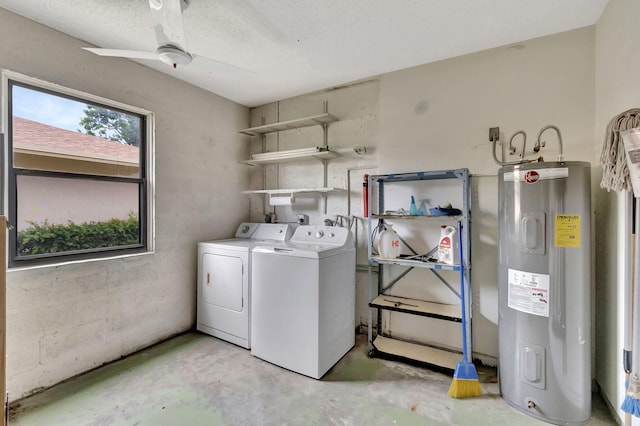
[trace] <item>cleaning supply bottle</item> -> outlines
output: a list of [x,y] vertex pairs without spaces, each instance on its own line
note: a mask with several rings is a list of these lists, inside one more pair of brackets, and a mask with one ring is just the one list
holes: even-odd
[[411,197],[411,201],[409,213],[411,216],[415,216],[418,215],[418,211],[413,194]]
[[452,226],[442,225],[440,238],[438,246],[438,262],[450,265],[456,265],[460,263],[459,254],[459,243],[457,235],[457,229]]
[[378,251],[380,258],[390,259],[398,257],[400,250],[400,240],[398,235],[393,229],[391,225],[385,223],[385,230],[381,232],[378,241]]

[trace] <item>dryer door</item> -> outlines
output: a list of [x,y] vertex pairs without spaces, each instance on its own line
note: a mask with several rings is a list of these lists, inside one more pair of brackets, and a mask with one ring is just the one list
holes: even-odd
[[202,260],[203,264],[202,275],[202,296],[205,303],[217,306],[239,312],[243,311],[243,277],[244,269],[243,260],[239,257],[208,253],[204,253]]

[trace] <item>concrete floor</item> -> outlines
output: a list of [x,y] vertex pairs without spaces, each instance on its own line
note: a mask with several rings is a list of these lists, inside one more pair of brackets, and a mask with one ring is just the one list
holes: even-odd
[[[46,391],[11,404],[9,426],[135,425],[142,426],[259,425],[414,425],[539,425],[544,424],[512,408],[500,397],[494,370],[479,370],[484,396],[460,400],[450,398],[447,394],[453,376],[398,362],[367,358],[366,336],[358,336],[356,347],[319,381],[283,369],[252,357],[249,351],[203,334],[192,332],[174,338],[121,360],[65,382]],[[600,398],[595,396],[591,425],[615,425]]]

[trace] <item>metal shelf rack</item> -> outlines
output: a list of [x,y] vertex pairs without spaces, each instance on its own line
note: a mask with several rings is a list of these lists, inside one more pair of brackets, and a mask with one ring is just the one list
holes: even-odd
[[[472,343],[471,336],[471,293],[470,230],[471,222],[470,175],[468,169],[460,169],[397,174],[375,175],[369,176],[368,186],[369,212],[385,212],[385,184],[399,182],[424,181],[435,181],[447,179],[455,179],[461,183],[462,193],[462,214],[457,216],[413,216],[390,214],[370,214],[368,220],[368,247],[369,307],[368,330],[369,356],[390,357],[419,362],[451,370],[456,369],[456,364],[461,358],[461,351],[446,349],[412,341],[400,340],[384,334],[381,326],[383,310],[452,322],[461,323],[461,339],[464,352],[471,354]],[[420,220],[428,227],[434,219],[456,223],[461,251],[460,264],[451,265],[434,262],[427,256],[401,256],[393,259],[381,258],[374,254],[372,248],[372,237],[374,228],[381,226],[387,220]],[[451,305],[384,294],[413,268],[422,268],[430,270],[444,285],[456,295],[461,303]],[[385,283],[383,269],[389,265],[397,265],[406,268],[405,272],[390,283]],[[458,289],[440,274],[439,270],[459,271],[459,285]],[[378,268],[377,285],[374,284],[374,267]],[[373,332],[374,326],[378,327],[375,338]],[[374,311],[377,319],[374,325]]]

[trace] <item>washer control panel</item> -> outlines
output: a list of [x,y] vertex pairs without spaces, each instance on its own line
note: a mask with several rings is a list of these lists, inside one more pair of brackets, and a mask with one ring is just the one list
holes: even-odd
[[291,241],[296,243],[313,244],[332,245],[339,246],[344,245],[351,239],[351,233],[349,229],[341,227],[303,225],[298,227],[291,238]]

